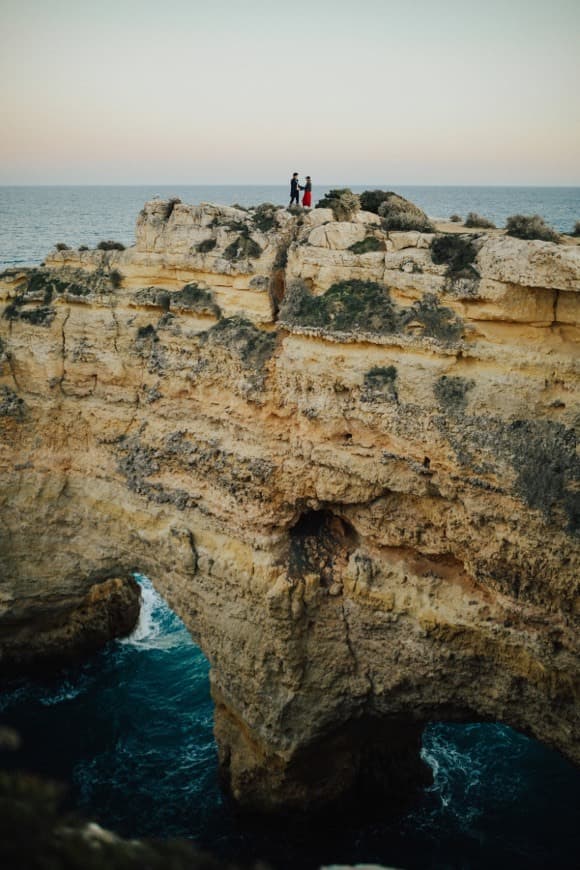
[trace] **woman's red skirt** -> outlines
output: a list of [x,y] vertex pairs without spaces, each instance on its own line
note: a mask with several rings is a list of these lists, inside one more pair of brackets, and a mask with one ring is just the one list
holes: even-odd
[[305,207],[311,207],[311,200],[312,196],[311,191],[305,191],[303,195],[302,205]]

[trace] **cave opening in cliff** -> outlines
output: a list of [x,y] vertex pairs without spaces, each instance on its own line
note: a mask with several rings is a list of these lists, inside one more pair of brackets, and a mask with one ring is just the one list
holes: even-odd
[[358,535],[351,523],[329,509],[309,510],[302,513],[289,531],[289,547],[288,568],[290,576],[297,578],[309,573],[320,573],[322,581],[331,581],[339,565],[344,564],[357,545]]

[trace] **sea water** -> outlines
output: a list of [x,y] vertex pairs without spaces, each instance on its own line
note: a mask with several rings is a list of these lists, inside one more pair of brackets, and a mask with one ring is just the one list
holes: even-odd
[[[314,868],[325,862],[375,862],[403,868],[573,868],[580,853],[580,773],[554,752],[504,726],[476,723],[465,725],[434,723],[425,730],[422,755],[434,772],[434,785],[426,790],[417,806],[397,821],[375,816],[366,822],[341,818],[322,822],[252,824],[238,818],[219,788],[207,662],[184,627],[143,577],[143,605],[138,626],[129,639],[112,643],[80,665],[63,669],[49,679],[20,681],[0,691],[0,720],[17,728],[23,739],[23,750],[4,761],[70,783],[71,801],[88,815],[127,836],[183,836],[224,855],[243,859],[268,858],[276,868]],[[265,201],[285,204],[287,187],[22,187],[0,188],[0,267],[39,263],[58,240],[76,246],[110,238],[133,244],[135,217],[145,201],[155,196],[180,196],[183,201],[250,205]],[[569,230],[580,217],[580,188],[395,187],[396,191],[422,206],[430,215],[443,217],[475,210],[501,225],[511,213],[539,213],[559,231]]]
[[401,868],[576,868],[580,838],[578,827],[580,773],[554,752],[502,725],[433,723],[425,730],[422,752],[435,777],[414,808],[396,821],[375,811],[372,817],[250,823],[239,817],[219,788],[216,745],[213,738],[207,662],[183,625],[145,578],[141,576],[143,603],[138,625],[128,639],[114,642],[82,664],[63,669],[49,679],[19,681],[5,687],[0,696],[0,721],[19,730],[24,748],[3,762],[70,783],[71,802],[90,817],[128,837],[185,837],[220,855],[244,861],[262,857],[281,870],[318,868],[322,863],[376,862]]

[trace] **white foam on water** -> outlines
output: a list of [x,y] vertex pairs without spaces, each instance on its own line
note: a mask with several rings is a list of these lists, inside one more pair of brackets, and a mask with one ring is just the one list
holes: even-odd
[[169,650],[181,645],[185,639],[189,640],[186,629],[177,619],[162,597],[155,589],[149,579],[143,575],[135,575],[141,587],[141,604],[139,617],[136,627],[129,636],[118,642],[142,649]]
[[40,703],[45,706],[51,706],[70,700],[72,700],[80,695],[86,687],[86,681],[79,680],[76,685],[66,682],[55,692],[39,698]]
[[[480,788],[486,762],[480,756],[476,745],[467,750],[458,748],[450,737],[432,730],[425,739],[421,754],[424,761],[431,767],[433,774],[433,785],[427,790],[440,801],[440,811],[455,818],[461,829],[467,830],[481,814]],[[458,800],[458,794],[462,794],[462,799]]]
[[121,639],[119,643],[139,646],[146,645],[161,634],[161,627],[157,612],[163,605],[163,601],[147,578],[141,575],[136,576],[141,588],[141,600],[139,618],[134,630],[128,637]]

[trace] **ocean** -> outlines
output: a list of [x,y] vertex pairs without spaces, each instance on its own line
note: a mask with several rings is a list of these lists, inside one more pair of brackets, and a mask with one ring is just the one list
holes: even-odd
[[554,752],[503,725],[431,723],[424,734],[422,755],[434,772],[434,782],[414,808],[396,821],[375,812],[371,818],[343,818],[310,821],[247,822],[239,818],[219,789],[207,661],[177,616],[171,611],[146,578],[141,577],[143,604],[139,622],[130,638],[114,642],[82,664],[65,668],[48,679],[22,680],[5,687],[0,696],[0,721],[20,731],[24,749],[4,760],[11,764],[70,783],[71,800],[86,816],[128,837],[184,837],[222,856],[248,862],[257,857],[268,859],[276,870],[312,870],[326,863],[376,863],[409,870],[454,868],[488,870],[489,866],[533,869],[548,868],[576,868],[580,838],[578,827],[580,772]]
[[[142,576],[143,606],[138,626],[129,639],[112,643],[83,663],[63,669],[49,678],[16,681],[0,690],[0,722],[16,727],[23,739],[22,751],[2,761],[70,783],[70,799],[85,815],[126,836],[186,837],[221,855],[241,860],[268,859],[276,870],[309,870],[322,864],[375,862],[394,867],[475,870],[486,868],[575,868],[580,850],[580,772],[553,751],[502,725],[431,723],[424,733],[423,756],[434,772],[434,782],[414,808],[397,820],[382,818],[379,812],[368,818],[259,824],[240,819],[219,789],[207,661],[177,617]],[[249,205],[265,201],[286,204],[287,187],[9,187],[0,188],[0,267],[39,263],[59,240],[75,246],[112,238],[131,245],[137,213],[148,198],[178,196],[185,202],[208,201]],[[580,215],[580,188],[394,187],[436,217],[475,210],[501,225],[511,213],[539,213],[559,231],[569,230]]]
[[[152,186],[43,187],[0,187],[0,267],[40,263],[56,242],[63,242],[74,248],[83,245],[94,247],[100,240],[113,238],[127,245],[133,244],[136,217],[145,202],[155,196],[166,198],[177,196],[187,203],[211,202],[249,206],[264,202],[286,205],[289,201],[288,186],[166,186]],[[558,231],[569,232],[580,217],[580,188],[520,187],[458,187],[393,186],[377,184],[365,186],[351,186],[355,192],[377,187],[392,189],[419,205],[432,217],[446,218],[455,213],[465,217],[469,211],[476,211],[503,227],[507,217],[516,213],[529,214],[538,213]],[[332,185],[317,188],[314,184],[313,201],[317,201]]]

